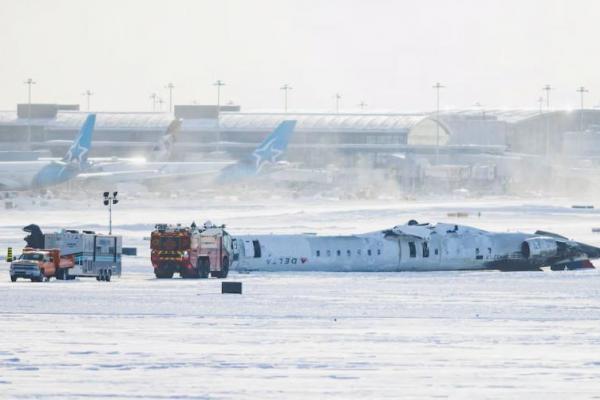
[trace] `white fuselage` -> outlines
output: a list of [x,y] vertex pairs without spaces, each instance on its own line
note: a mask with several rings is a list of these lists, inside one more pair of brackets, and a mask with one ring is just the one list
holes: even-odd
[[26,190],[31,188],[35,175],[44,167],[50,164],[52,161],[8,161],[4,162],[0,162],[0,191],[13,191]]
[[240,270],[287,271],[417,271],[490,269],[491,264],[498,261],[518,257],[523,240],[534,235],[515,233],[492,233],[468,227],[442,224],[438,224],[427,237],[387,234],[382,231],[358,235],[344,236],[323,236],[307,234],[293,235],[258,235],[236,236],[239,255],[238,262],[232,266]]
[[214,179],[224,168],[235,163],[231,161],[168,162],[156,162],[136,161],[124,162],[120,161],[112,162],[107,162],[97,163],[86,173],[82,174],[77,178],[81,182],[96,182],[127,183],[131,182],[144,183],[150,183],[154,180],[165,178],[172,180],[183,179],[205,179],[207,180]]

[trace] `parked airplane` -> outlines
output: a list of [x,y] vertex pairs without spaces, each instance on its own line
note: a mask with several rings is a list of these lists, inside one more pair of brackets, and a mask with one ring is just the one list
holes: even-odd
[[[296,121],[283,121],[276,128],[254,151],[245,158],[239,161],[233,161],[227,160],[219,161],[179,162],[156,161],[146,162],[111,162],[95,165],[94,169],[79,176],[78,181],[110,183],[126,183],[133,182],[148,185],[179,181],[189,179],[204,179],[209,182],[220,183],[225,181],[238,180],[258,175],[266,172],[266,166],[276,164],[286,151],[288,144],[295,127]],[[158,147],[171,146],[171,141],[167,144],[163,143]]]
[[41,189],[63,183],[74,178],[87,168],[88,153],[91,147],[92,137],[96,118],[96,114],[90,114],[86,119],[78,135],[64,156],[61,160],[46,160],[26,161],[0,162],[0,191],[17,191]]
[[295,235],[258,235],[236,236],[236,240],[239,253],[238,260],[232,267],[239,270],[288,271],[425,271],[448,270],[491,270],[513,271],[536,270],[549,266],[553,270],[594,268],[590,260],[600,258],[600,248],[573,241],[553,233],[538,231],[534,234],[518,233],[494,233],[466,226],[439,223],[435,225],[419,224],[413,220],[407,224],[376,232],[357,235],[339,236],[323,236],[307,234]]

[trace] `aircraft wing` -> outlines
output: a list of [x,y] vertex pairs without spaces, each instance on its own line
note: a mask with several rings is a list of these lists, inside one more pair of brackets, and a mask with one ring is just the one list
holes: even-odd
[[104,180],[109,180],[115,182],[123,182],[133,180],[140,180],[146,177],[150,177],[160,173],[160,170],[150,169],[148,170],[142,170],[120,171],[106,171],[92,172],[82,173],[77,176],[75,180],[81,181]]
[[137,169],[133,170],[102,171],[82,173],[77,176],[76,180],[83,182],[96,182],[101,181],[113,183],[121,183],[134,182],[142,184],[149,184],[155,181],[166,180],[173,181],[205,177],[208,176],[215,176],[219,170],[206,170],[187,172],[165,172],[160,169]]
[[23,184],[18,182],[15,180],[8,179],[3,177],[0,181],[0,191],[6,191],[17,190],[15,189],[20,188],[24,185]]

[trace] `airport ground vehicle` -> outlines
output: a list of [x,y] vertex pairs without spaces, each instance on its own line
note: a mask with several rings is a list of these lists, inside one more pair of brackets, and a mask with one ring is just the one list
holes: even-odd
[[25,239],[27,245],[20,258],[11,264],[11,280],[15,281],[19,277],[28,278],[34,281],[40,281],[45,278],[70,279],[77,277],[94,277],[100,281],[110,281],[113,276],[120,276],[121,269],[122,240],[121,236],[97,234],[91,231],[63,230],[55,233],[43,234],[38,225],[27,225],[23,230],[30,233]]
[[19,258],[13,261],[10,266],[10,278],[13,283],[19,278],[29,279],[33,282],[40,282],[45,279],[48,280],[52,277],[59,279],[66,279],[69,275],[69,269],[73,268],[74,264],[74,259],[72,255],[68,256],[61,256],[59,249],[39,249],[25,248]]
[[194,222],[190,227],[184,227],[177,225],[157,224],[151,235],[151,258],[156,278],[172,278],[176,272],[183,278],[206,278],[210,276],[218,278],[227,278],[230,266],[236,255],[234,250],[235,242],[225,230],[225,226],[217,226],[207,222],[201,227],[197,227]]

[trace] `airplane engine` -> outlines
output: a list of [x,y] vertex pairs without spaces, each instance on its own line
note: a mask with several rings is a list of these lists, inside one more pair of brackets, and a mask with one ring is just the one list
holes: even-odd
[[546,238],[531,238],[522,242],[521,247],[521,251],[525,259],[543,257],[550,257],[558,255],[558,247],[557,243],[554,239]]

